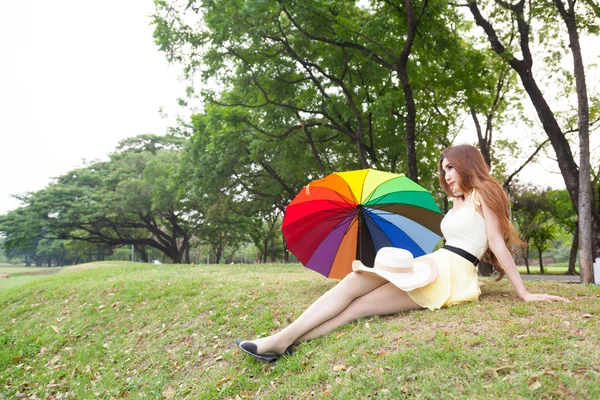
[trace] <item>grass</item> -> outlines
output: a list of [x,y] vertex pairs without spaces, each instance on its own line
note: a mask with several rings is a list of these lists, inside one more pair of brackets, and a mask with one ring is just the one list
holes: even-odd
[[0,274],[8,274],[12,276],[16,275],[31,274],[35,274],[39,273],[50,272],[60,270],[60,268],[52,267],[30,267],[16,266],[0,265]]
[[[544,270],[546,274],[555,275],[564,275],[568,270],[568,262],[562,262],[564,263],[559,263],[544,265]],[[540,275],[540,270],[539,265],[530,265],[530,271],[532,275]],[[527,270],[526,266],[518,266],[518,269],[521,274],[527,274]],[[580,267],[576,266],[576,271],[579,275],[579,268]]]
[[11,276],[11,278],[7,279],[6,278],[0,279],[0,292],[4,290],[20,286],[32,281],[39,280],[46,277],[42,275],[22,275],[20,276]]
[[8,278],[0,278],[0,291],[5,289],[17,287],[32,281],[44,278],[50,274],[58,273],[63,268],[33,267],[21,267],[0,265],[0,275],[9,276]]
[[541,281],[526,281],[531,291],[558,293],[572,299],[571,304],[519,302],[506,280],[496,283],[487,278],[480,301],[433,312],[415,311],[391,316],[366,318],[347,325],[326,336],[297,346],[293,354],[273,364],[263,364],[240,352],[232,343],[236,337],[248,338],[265,335],[294,320],[306,306],[335,283],[297,265],[251,265],[188,266],[101,263],[67,268],[59,273],[0,292],[0,398],[125,398],[136,399],[173,398],[182,399],[255,398],[278,399],[330,398],[334,399],[379,398],[600,398],[600,288],[588,285],[570,285]]
[[67,267],[24,267],[16,266],[0,265],[0,275],[8,275],[10,278],[0,278],[0,290],[16,287],[32,281],[44,278],[48,275],[55,274],[63,270],[71,272],[92,268],[98,268],[99,266],[108,267],[113,266],[138,265],[140,264],[132,263],[125,261],[106,261],[101,263],[88,263]]

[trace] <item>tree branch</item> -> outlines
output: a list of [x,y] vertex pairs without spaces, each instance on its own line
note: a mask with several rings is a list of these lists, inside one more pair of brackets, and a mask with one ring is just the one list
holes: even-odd
[[532,161],[532,160],[539,152],[550,140],[549,137],[548,139],[544,140],[536,149],[529,158],[506,179],[503,185],[506,188],[508,188],[512,180],[526,165]]

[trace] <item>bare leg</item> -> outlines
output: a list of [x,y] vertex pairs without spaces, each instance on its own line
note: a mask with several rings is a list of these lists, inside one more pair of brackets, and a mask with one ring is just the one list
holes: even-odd
[[341,313],[306,333],[297,339],[295,343],[321,336],[344,324],[363,317],[375,315],[387,315],[414,309],[421,309],[422,307],[416,303],[403,291],[399,289],[391,283],[388,283],[354,300]]
[[263,338],[257,339],[252,341],[257,347],[256,351],[260,354],[271,352],[282,354],[288,346],[295,342],[298,338],[327,321],[339,315],[343,311],[356,299],[370,292],[389,282],[375,275],[352,272],[339,283],[319,298],[307,309],[291,324],[276,334]]

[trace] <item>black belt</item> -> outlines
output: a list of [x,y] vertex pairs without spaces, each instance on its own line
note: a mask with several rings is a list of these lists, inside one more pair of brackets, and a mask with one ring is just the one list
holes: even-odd
[[468,252],[462,249],[453,246],[445,245],[444,244],[443,248],[461,256],[470,262],[475,266],[479,265],[480,260],[476,257]]

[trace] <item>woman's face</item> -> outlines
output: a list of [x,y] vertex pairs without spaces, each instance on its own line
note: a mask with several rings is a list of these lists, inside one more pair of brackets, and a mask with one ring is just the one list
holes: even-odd
[[444,172],[446,181],[450,187],[453,193],[458,194],[462,193],[461,183],[461,177],[458,173],[453,167],[451,163],[445,158],[442,161],[442,169]]

